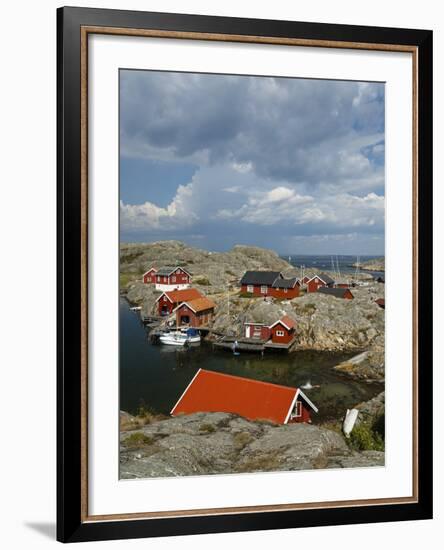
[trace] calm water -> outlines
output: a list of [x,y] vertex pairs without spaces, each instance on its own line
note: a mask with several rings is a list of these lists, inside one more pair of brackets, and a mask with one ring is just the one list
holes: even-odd
[[138,313],[130,312],[127,301],[122,298],[120,302],[120,409],[134,414],[140,405],[144,405],[164,414],[168,414],[198,369],[202,368],[290,386],[299,386],[310,380],[313,385],[320,384],[321,388],[305,391],[319,409],[319,414],[313,417],[314,422],[342,416],[347,408],[372,397],[381,391],[381,385],[356,382],[337,374],[330,368],[351,355],[314,352],[281,353],[277,354],[267,353],[262,357],[258,354],[242,354],[236,357],[228,351],[213,351],[211,345],[204,343],[190,349],[178,349],[172,346],[152,345],[148,339],[148,331],[140,321]]
[[[321,271],[325,270],[330,271],[338,271],[338,266],[340,274],[355,273],[355,268],[351,265],[357,261],[357,257],[352,255],[282,255],[281,257],[296,267],[306,266],[304,267],[311,270],[317,270]],[[381,255],[377,256],[370,256],[359,256],[360,264],[370,260],[381,257]],[[369,272],[377,277],[384,274],[382,272]]]

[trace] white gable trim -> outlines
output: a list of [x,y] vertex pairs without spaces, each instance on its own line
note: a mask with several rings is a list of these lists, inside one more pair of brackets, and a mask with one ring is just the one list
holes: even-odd
[[278,320],[270,326],[267,328],[271,329],[278,324],[280,324],[286,328],[286,329],[290,331],[291,330],[295,327],[290,327],[285,324],[281,319]]
[[185,305],[194,313],[196,314],[197,312],[190,306],[188,302],[185,301],[181,303],[172,311],[174,312],[178,311],[177,310]]
[[322,279],[323,278],[318,275],[314,275],[311,279],[308,280],[306,284],[307,284],[312,281],[312,280],[316,278],[323,282],[325,284],[327,284],[327,282]]
[[170,412],[170,415],[172,415],[174,411],[187,392],[190,387],[202,369],[200,367],[199,369],[194,376],[190,382],[187,386],[177,402],[176,403],[173,408]]
[[318,409],[306,395],[302,390],[298,389],[298,396],[301,395],[308,405],[317,413],[318,413]]
[[174,273],[179,269],[180,269],[190,277],[191,277],[191,275],[186,269],[181,266],[176,266],[169,274],[168,276],[170,276]]
[[168,296],[167,292],[163,292],[156,300],[157,303],[163,296],[166,296],[168,300],[172,303],[173,303],[173,302],[169,296]]
[[151,268],[143,274],[143,277],[146,277],[144,276],[148,274],[152,271],[156,271],[154,272],[157,273],[157,269],[153,267]]
[[284,424],[287,424],[290,418],[291,413],[295,405],[299,392],[299,390],[295,390],[295,395],[291,403],[290,407],[288,411],[285,419]]

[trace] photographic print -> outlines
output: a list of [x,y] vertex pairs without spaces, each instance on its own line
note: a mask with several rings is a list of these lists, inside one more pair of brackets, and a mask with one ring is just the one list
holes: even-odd
[[133,70],[120,71],[120,479],[384,466],[384,321],[385,305],[384,186],[385,100],[383,83]]

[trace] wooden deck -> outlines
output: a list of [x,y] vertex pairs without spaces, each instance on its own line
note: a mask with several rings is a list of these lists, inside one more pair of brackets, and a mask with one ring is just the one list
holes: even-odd
[[288,350],[294,344],[297,338],[295,335],[292,340],[288,343],[287,344],[281,343],[274,343],[270,341],[266,342],[264,345],[265,349]]

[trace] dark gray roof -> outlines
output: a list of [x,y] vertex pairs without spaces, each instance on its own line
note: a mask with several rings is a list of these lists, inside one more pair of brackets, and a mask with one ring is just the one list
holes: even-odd
[[321,279],[327,284],[332,284],[335,282],[328,274],[324,273],[321,273],[317,276]]
[[156,274],[159,275],[163,276],[167,276],[169,275],[178,268],[179,268],[187,273],[189,272],[182,267],[183,266],[165,266],[159,268]]
[[274,281],[274,282],[272,286],[274,288],[294,288],[298,280],[297,278],[287,279],[279,278]]
[[317,292],[334,296],[338,298],[343,298],[345,293],[349,291],[349,289],[345,288],[334,288],[320,287]]
[[241,280],[241,285],[273,285],[274,281],[279,277],[281,277],[281,273],[277,271],[246,271]]

